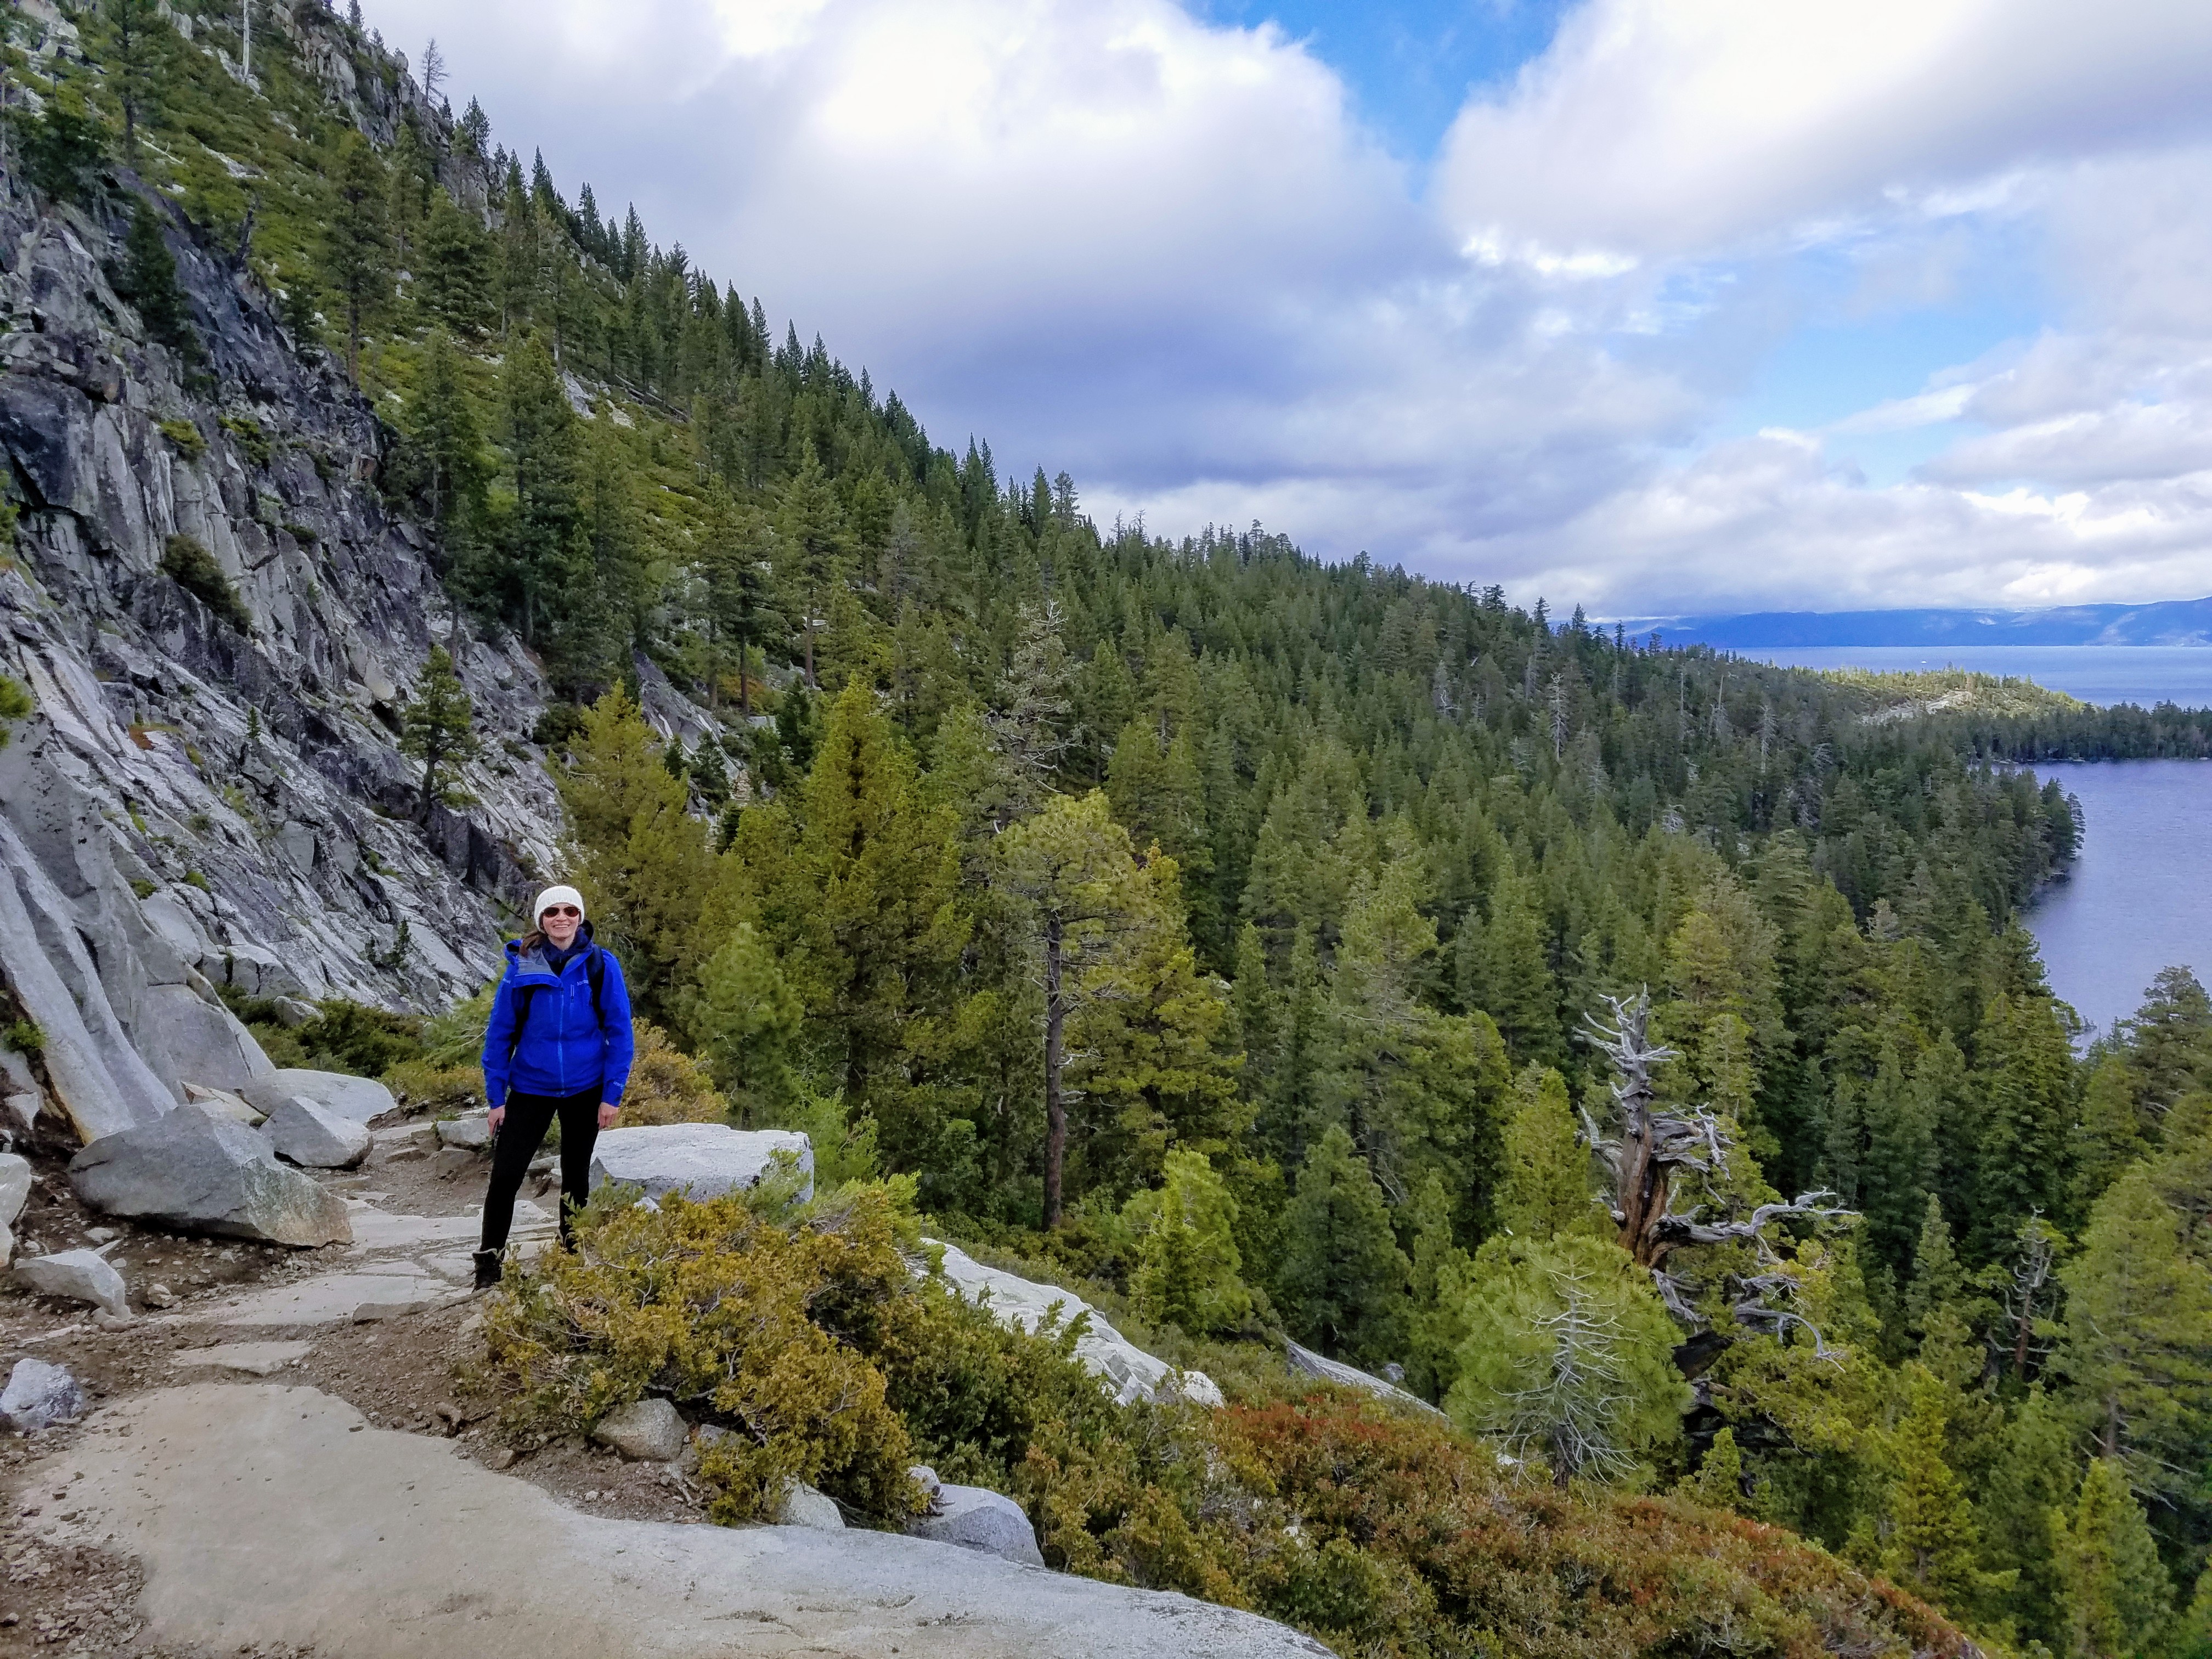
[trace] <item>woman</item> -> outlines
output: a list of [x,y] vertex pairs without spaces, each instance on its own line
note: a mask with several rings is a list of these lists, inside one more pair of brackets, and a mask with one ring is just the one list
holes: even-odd
[[507,946],[508,964],[496,991],[481,1057],[493,1137],[493,1165],[483,1206],[481,1247],[474,1257],[477,1288],[496,1285],[520,1181],[555,1119],[561,1126],[562,1195],[559,1226],[563,1248],[572,1244],[571,1214],[587,1200],[592,1151],[599,1130],[614,1127],[635,1053],[630,1007],[622,969],[612,955],[596,945],[577,890],[556,884],[538,896],[532,932]]

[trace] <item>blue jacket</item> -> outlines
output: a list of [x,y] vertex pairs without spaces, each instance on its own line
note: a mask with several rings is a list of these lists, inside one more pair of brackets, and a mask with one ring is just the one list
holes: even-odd
[[[623,975],[616,957],[592,943],[586,923],[586,949],[576,953],[556,975],[541,949],[525,952],[519,939],[507,945],[508,964],[497,988],[481,1056],[487,1102],[501,1107],[510,1088],[529,1094],[561,1097],[597,1088],[603,1101],[618,1102],[631,1070],[634,1051],[631,1009]],[[589,963],[597,957],[602,975],[599,1017],[594,1018]],[[526,1014],[519,1042],[515,1031],[519,993],[526,990]]]

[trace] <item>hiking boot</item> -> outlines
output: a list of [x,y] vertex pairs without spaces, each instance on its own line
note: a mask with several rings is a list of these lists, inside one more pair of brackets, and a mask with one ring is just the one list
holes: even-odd
[[501,1276],[501,1253],[495,1250],[481,1250],[473,1254],[475,1273],[474,1289],[478,1291],[495,1288],[500,1284]]

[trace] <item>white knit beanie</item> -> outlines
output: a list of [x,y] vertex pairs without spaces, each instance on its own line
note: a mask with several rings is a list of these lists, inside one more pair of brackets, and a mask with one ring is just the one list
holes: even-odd
[[537,896],[532,913],[533,927],[541,922],[544,912],[549,907],[562,904],[572,905],[580,912],[580,919],[585,908],[581,895],[574,887],[568,885],[554,885],[544,890]]

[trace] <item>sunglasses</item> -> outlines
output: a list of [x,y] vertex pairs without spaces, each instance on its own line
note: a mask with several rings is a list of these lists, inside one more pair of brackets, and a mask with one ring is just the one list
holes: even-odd
[[540,913],[541,917],[552,917],[580,919],[582,913],[578,908],[571,906],[551,906]]

